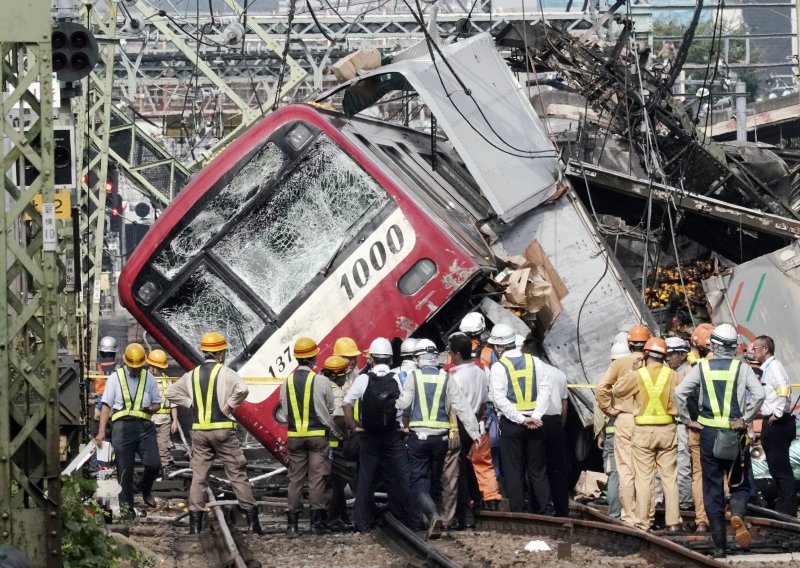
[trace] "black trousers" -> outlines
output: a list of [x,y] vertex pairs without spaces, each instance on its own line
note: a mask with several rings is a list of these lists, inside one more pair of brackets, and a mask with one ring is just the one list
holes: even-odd
[[549,480],[553,505],[556,516],[569,517],[569,490],[567,464],[567,444],[561,415],[545,415],[542,419],[544,425],[546,460],[547,475]]
[[795,422],[792,414],[784,413],[781,418],[770,424],[766,418],[763,422],[762,433],[762,443],[770,473],[777,486],[777,496],[774,507],[776,511],[794,517],[797,511],[797,503],[795,487],[795,481],[789,458],[789,447],[795,436]]
[[526,512],[524,502],[526,482],[531,496],[529,503],[530,512],[547,515],[552,514],[550,485],[547,475],[544,427],[533,430],[502,417],[500,422],[501,434],[500,439],[501,457],[507,495],[512,512]]
[[120,507],[132,509],[134,492],[133,485],[135,458],[137,453],[143,462],[144,470],[140,485],[140,489],[143,495],[151,494],[153,484],[158,475],[161,465],[157,443],[155,425],[150,421],[137,418],[130,418],[113,421],[111,441],[115,454],[118,482],[122,488],[119,497]]
[[741,500],[746,502],[750,498],[751,468],[749,453],[745,453],[744,464],[742,462],[741,456],[735,460],[722,460],[713,456],[713,449],[718,429],[711,427],[704,427],[700,432],[700,451],[702,471],[704,505],[709,519],[724,519],[724,478],[728,477],[731,501]]
[[446,435],[431,436],[423,440],[418,437],[413,431],[408,442],[408,450],[411,488],[424,512],[431,518],[437,516],[441,509],[443,488],[442,479],[445,459],[448,448],[448,441]]
[[357,472],[357,463],[346,459],[343,450],[339,449],[332,449],[333,459],[331,470],[331,474],[328,476],[326,494],[328,504],[327,515],[329,521],[341,520],[346,523],[349,519],[347,512],[345,489],[348,484],[351,488],[355,493],[356,488]]
[[459,419],[458,424],[461,447],[459,457],[459,473],[457,489],[456,518],[463,521],[467,515],[470,509],[470,502],[479,503],[481,499],[481,494],[473,466],[471,461],[468,456],[474,443]]
[[381,435],[365,432],[360,435],[358,475],[354,520],[357,530],[365,531],[370,529],[374,520],[374,489],[379,475],[382,479],[388,494],[390,510],[402,522],[413,529],[418,528],[419,522],[410,487],[408,457],[405,442],[399,429]]

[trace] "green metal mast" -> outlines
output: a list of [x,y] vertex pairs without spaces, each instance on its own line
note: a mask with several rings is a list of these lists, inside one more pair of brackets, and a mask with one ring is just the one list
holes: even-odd
[[[0,327],[0,503],[0,542],[17,546],[27,554],[33,566],[60,566],[59,391],[58,360],[60,315],[65,306],[60,306],[59,283],[58,251],[59,235],[54,203],[54,157],[51,32],[50,2],[20,2],[16,0],[0,0],[0,88],[3,92],[0,115],[2,134],[2,170],[0,184],[5,204],[0,235],[0,301],[5,307]],[[26,185],[24,169],[18,165],[23,156],[39,173]],[[36,196],[41,196],[41,213],[34,204]],[[31,91],[38,84],[39,98]]]

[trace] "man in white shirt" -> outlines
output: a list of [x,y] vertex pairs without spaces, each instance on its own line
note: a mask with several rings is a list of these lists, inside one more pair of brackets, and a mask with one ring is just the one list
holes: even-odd
[[509,326],[499,323],[492,330],[489,340],[501,359],[491,366],[490,395],[496,408],[502,415],[500,422],[501,434],[500,438],[501,458],[511,512],[525,512],[524,501],[525,479],[527,479],[529,490],[536,503],[529,502],[529,509],[536,513],[551,514],[553,510],[550,504],[551,495],[546,466],[545,437],[542,418],[547,412],[550,405],[552,372],[545,367],[540,359],[522,353],[515,345],[515,334]]
[[[343,410],[350,433],[360,433],[358,474],[354,520],[357,532],[365,532],[371,529],[374,519],[374,492],[376,480],[379,474],[386,485],[390,509],[395,516],[412,529],[419,529],[419,519],[410,488],[408,460],[406,446],[401,430],[403,411],[394,408],[402,388],[396,375],[390,369],[393,353],[391,345],[385,338],[376,338],[370,345],[368,357],[373,365],[369,372],[359,375],[344,396]],[[360,401],[360,415],[357,421],[354,415],[354,407]]]
[[791,386],[786,369],[774,356],[775,346],[774,341],[770,336],[763,335],[756,338],[752,345],[756,360],[760,363],[762,372],[761,381],[765,391],[765,399],[761,409],[763,421],[761,438],[770,473],[777,486],[776,511],[794,517],[797,511],[795,481],[789,458],[789,447],[795,436],[795,422],[790,411]]
[[[455,366],[450,369],[451,376],[462,392],[476,418],[480,419],[484,405],[488,400],[488,377],[485,370],[476,364],[472,358],[472,341],[465,333],[457,333],[450,336],[449,349],[451,360]],[[469,456],[474,444],[459,419],[458,424],[460,443],[457,489],[457,499],[454,523],[456,529],[470,528],[474,527],[474,514],[470,504],[470,500],[477,506],[481,499],[479,485]]]
[[567,445],[564,427],[566,420],[568,404],[568,393],[566,375],[557,368],[542,362],[542,366],[551,381],[550,403],[546,412],[542,418],[545,437],[545,447],[547,474],[550,484],[552,500],[556,516],[569,517],[569,490],[566,454],[565,449]]

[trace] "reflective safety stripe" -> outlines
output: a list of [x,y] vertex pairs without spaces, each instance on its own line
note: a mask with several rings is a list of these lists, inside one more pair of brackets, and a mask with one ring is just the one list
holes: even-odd
[[162,397],[162,408],[157,411],[156,414],[171,414],[171,408],[167,407],[165,409],[164,404],[165,399],[164,394],[168,387],[168,382],[161,377],[158,384],[158,389]]
[[361,414],[360,415],[361,405],[361,400],[360,398],[355,401],[353,408],[354,421],[359,422]]
[[197,405],[197,411],[198,421],[192,425],[192,430],[204,430],[225,429],[236,428],[236,423],[232,421],[228,421],[212,422],[212,412],[216,391],[215,387],[216,379],[222,367],[220,363],[214,365],[209,378],[206,392],[203,394],[200,379],[200,374],[201,366],[197,366],[194,370],[193,377],[194,400]]
[[305,378],[306,383],[303,394],[303,400],[302,415],[298,403],[295,384],[295,375],[293,372],[287,379],[287,386],[288,396],[293,414],[295,429],[290,428],[287,433],[288,437],[307,437],[326,436],[326,431],[322,429],[309,430],[309,425],[311,414],[311,397],[314,384],[313,381],[315,374],[310,371]]
[[606,426],[605,429],[605,434],[609,435],[610,434],[614,434],[615,432],[615,427],[613,426]]
[[[518,411],[534,410],[536,407],[536,401],[534,395],[534,376],[535,370],[532,356],[528,354],[524,354],[525,369],[516,370],[513,364],[508,358],[502,358],[500,361],[506,368],[515,397],[514,406]],[[521,382],[524,379],[524,389]]]
[[[409,422],[409,428],[422,427],[437,429],[450,429],[450,423],[445,413],[443,413],[445,401],[443,395],[447,378],[447,372],[441,371],[435,375],[429,375],[419,371],[414,371],[415,389],[415,405],[419,405],[420,418]],[[426,384],[434,384],[435,388],[432,399],[430,402],[425,388]],[[413,415],[418,413],[416,407],[413,411]],[[445,419],[441,420],[441,414],[445,414]]]
[[664,364],[654,384],[649,372],[646,367],[640,368],[637,373],[639,378],[640,386],[643,386],[648,396],[647,405],[641,413],[634,418],[635,424],[642,425],[664,425],[674,423],[674,417],[668,414],[662,402],[661,397],[669,379],[671,374],[671,369]]
[[333,438],[329,440],[329,446],[332,448],[338,448],[342,445],[341,444],[340,440]]
[[777,396],[782,397],[789,397],[791,393],[791,389],[790,386],[786,385],[787,386],[776,387],[775,391]]
[[129,390],[126,376],[123,368],[119,368],[116,372],[120,385],[123,398],[124,408],[114,413],[111,418],[112,422],[123,417],[135,417],[150,421],[152,415],[141,410],[146,383],[147,371],[142,369],[139,380],[135,397],[133,401]]
[[[738,360],[733,359],[728,370],[711,370],[708,360],[700,360],[700,369],[709,403],[711,407],[713,418],[702,416],[698,416],[698,421],[701,425],[723,429],[730,429],[730,415],[734,394],[734,388],[740,364]],[[725,387],[723,405],[721,410],[715,387],[714,382],[725,382]]]

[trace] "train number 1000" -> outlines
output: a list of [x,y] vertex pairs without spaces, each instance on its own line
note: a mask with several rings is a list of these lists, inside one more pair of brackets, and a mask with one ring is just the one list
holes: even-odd
[[367,258],[361,257],[357,258],[351,268],[349,275],[346,271],[341,278],[340,284],[351,301],[354,297],[356,292],[367,284],[371,276],[384,268],[387,262],[388,253],[397,254],[404,248],[404,236],[401,227],[395,224],[390,226],[384,239],[380,239],[373,242],[368,249]]

